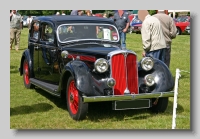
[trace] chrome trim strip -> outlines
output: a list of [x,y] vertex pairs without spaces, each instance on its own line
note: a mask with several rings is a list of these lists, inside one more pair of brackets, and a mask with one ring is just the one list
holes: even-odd
[[124,59],[126,72],[126,89],[124,90],[124,94],[130,94],[130,91],[128,87],[128,83],[127,72],[127,64],[126,60],[127,62],[127,57],[128,53],[123,53],[123,54],[125,58]]
[[110,56],[110,57],[117,54],[122,53],[131,53],[137,56],[138,55],[134,52],[129,50],[117,50],[113,51],[109,53],[108,52],[108,56]]
[[151,98],[168,97],[174,97],[174,91],[168,91],[170,92],[165,92],[149,93],[136,94],[122,95],[117,95],[113,96],[115,95],[105,96],[92,96],[86,97],[88,96],[83,96],[83,102],[97,102],[110,101],[125,100],[134,100],[138,99]]

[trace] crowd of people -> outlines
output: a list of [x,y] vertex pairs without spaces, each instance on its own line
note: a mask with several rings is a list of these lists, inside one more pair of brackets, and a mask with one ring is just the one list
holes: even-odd
[[[145,57],[146,56],[150,56],[158,59],[162,61],[169,67],[170,64],[171,50],[172,39],[176,38],[176,34],[177,30],[173,20],[170,16],[167,15],[165,10],[157,10],[157,14],[156,14],[152,16],[149,14],[147,10],[139,10],[138,13],[138,17],[142,22],[141,34],[143,47],[144,52],[141,54]],[[17,51],[19,50],[20,42],[21,29],[23,29],[23,23],[22,16],[16,11],[18,10],[13,10],[10,14],[10,49],[12,49],[13,42],[15,42],[15,50]],[[122,49],[126,49],[126,34],[128,29],[130,25],[129,14],[126,10],[116,10],[112,19],[113,19],[117,26],[121,42]],[[84,15],[89,16],[95,16],[92,14],[92,10],[72,10],[70,14],[71,15],[75,15],[80,16]],[[28,27],[29,28],[32,21],[32,19],[30,15],[27,19]],[[61,14],[57,11],[55,15],[66,15],[64,11],[62,11]],[[108,18],[108,17],[107,13],[103,14],[103,18]],[[37,25],[34,26],[37,27]]]

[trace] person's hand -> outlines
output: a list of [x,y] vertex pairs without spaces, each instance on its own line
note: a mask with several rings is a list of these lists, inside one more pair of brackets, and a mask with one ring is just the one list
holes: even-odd
[[145,52],[144,53],[143,51],[142,56],[145,57]]
[[127,31],[126,27],[124,30],[123,28],[123,32],[126,33]]
[[13,12],[11,12],[10,15],[11,17],[13,14]]

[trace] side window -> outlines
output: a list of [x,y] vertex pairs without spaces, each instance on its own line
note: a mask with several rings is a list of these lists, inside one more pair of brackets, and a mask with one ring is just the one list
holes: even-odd
[[45,41],[52,43],[54,42],[54,37],[53,28],[50,24],[46,23],[43,23],[42,26],[42,31],[41,35],[42,33],[41,38],[44,42]]
[[31,31],[30,35],[31,39],[38,40],[40,34],[39,31],[39,26],[40,28],[39,22],[34,22],[31,26]]

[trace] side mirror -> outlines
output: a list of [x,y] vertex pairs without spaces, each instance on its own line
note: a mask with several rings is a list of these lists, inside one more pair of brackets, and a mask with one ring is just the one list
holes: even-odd
[[69,54],[69,52],[65,50],[61,52],[61,56],[62,58],[66,58],[70,55],[73,60],[74,60],[74,59],[73,55]]
[[62,51],[61,54],[62,58],[67,58],[69,53],[67,52],[69,51]]

